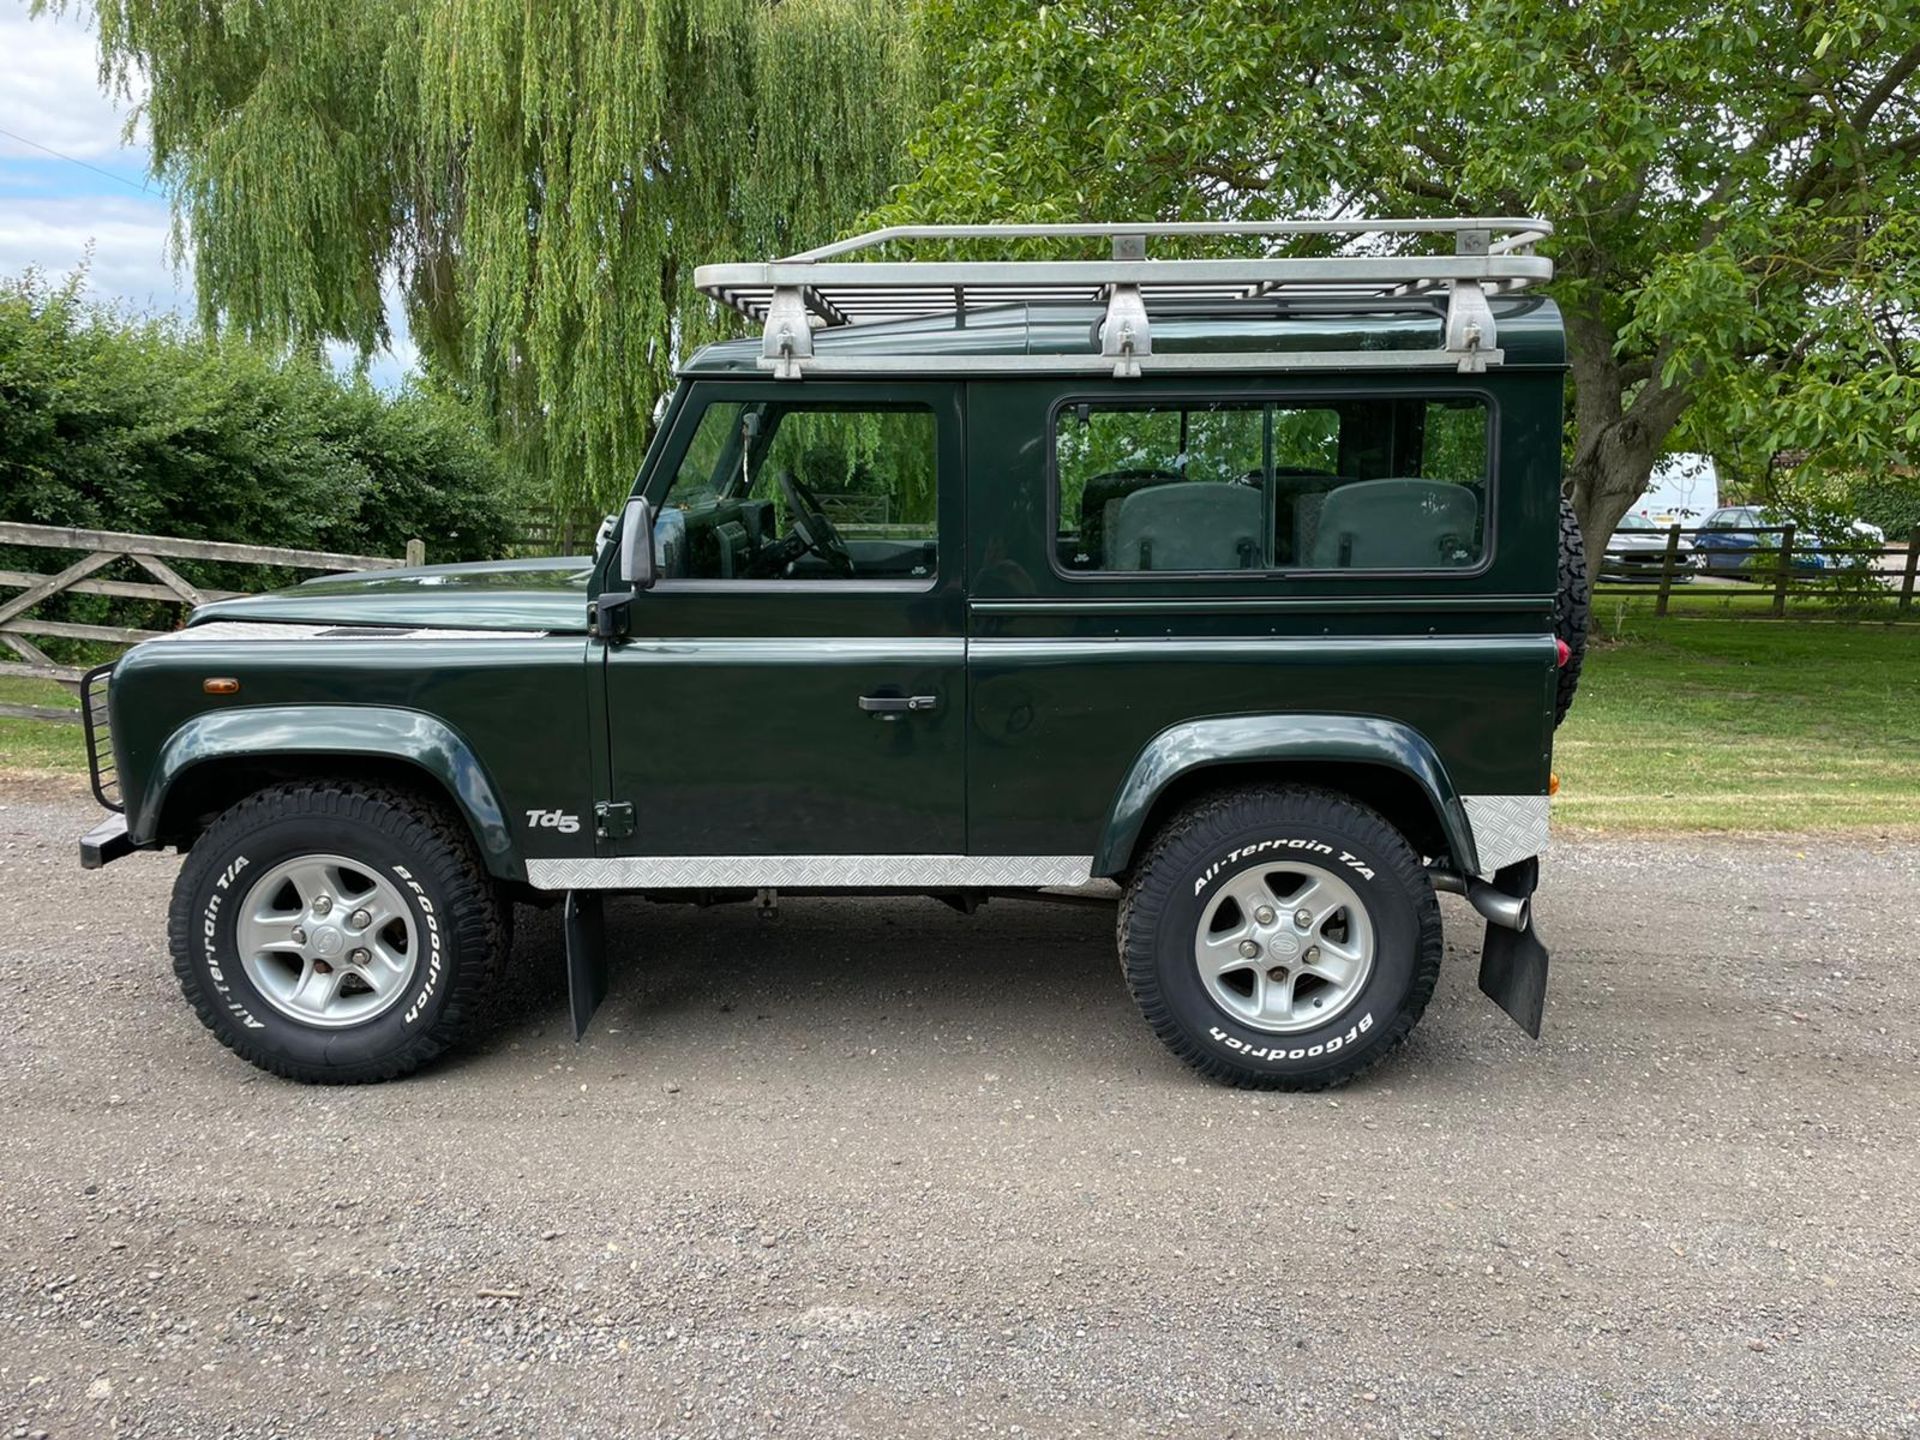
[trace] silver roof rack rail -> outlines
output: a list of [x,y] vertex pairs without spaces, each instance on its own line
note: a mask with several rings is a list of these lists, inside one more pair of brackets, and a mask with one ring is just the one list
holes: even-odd
[[[1550,222],[1525,216],[1442,219],[895,226],[871,232],[773,262],[700,265],[694,277],[699,290],[763,326],[760,366],[787,380],[811,373],[866,373],[924,367],[913,356],[894,353],[816,353],[814,335],[893,320],[954,318],[963,325],[969,312],[1008,304],[1073,302],[1106,306],[1098,355],[1023,355],[1021,369],[1057,371],[1110,371],[1118,379],[1178,369],[1391,368],[1442,366],[1473,374],[1503,362],[1488,295],[1516,292],[1552,279],[1552,260],[1533,254],[1534,244],[1553,233]],[[1153,316],[1171,306],[1224,312],[1254,301],[1294,301],[1347,311],[1404,308],[1408,301],[1445,296],[1444,343],[1437,349],[1153,355]],[[1109,239],[1113,254],[1106,260],[903,261],[853,257],[886,245],[918,241],[1002,241],[1072,237]],[[1365,245],[1369,253],[1239,259],[1147,259],[1147,241],[1157,237],[1292,237],[1339,236],[1345,246]],[[1389,238],[1437,234],[1455,237],[1452,255],[1400,254]],[[946,355],[940,369],[1005,369],[1003,356]]]

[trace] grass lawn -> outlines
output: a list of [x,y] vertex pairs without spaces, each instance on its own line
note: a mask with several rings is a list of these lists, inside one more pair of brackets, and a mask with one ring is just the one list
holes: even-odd
[[[56,772],[84,775],[86,768],[84,738],[82,726],[0,715],[0,772]],[[25,705],[66,708],[78,713],[78,697],[54,682],[0,675],[0,704]]]
[[[1554,810],[1557,825],[1622,831],[1847,831],[1920,833],[1920,623],[1901,626],[1652,617],[1646,606],[1596,608],[1596,638],[1578,698],[1555,748],[1562,788]],[[0,717],[0,772],[85,773],[84,743],[80,726]],[[0,703],[74,706],[74,696],[53,683],[0,677]]]
[[1578,698],[1555,746],[1562,786],[1553,812],[1557,824],[1613,830],[1695,830],[1920,832],[1920,626],[1668,618],[1662,621],[1634,609],[1597,612],[1598,648],[1590,655]]

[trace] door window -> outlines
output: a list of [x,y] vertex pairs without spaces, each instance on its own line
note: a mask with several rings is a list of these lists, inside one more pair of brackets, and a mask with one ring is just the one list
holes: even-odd
[[1185,401],[1153,405],[1081,404],[1061,408],[1055,425],[1055,535],[1057,560],[1068,571],[1115,572],[1460,568],[1478,564],[1486,554],[1489,430],[1487,405],[1476,397],[1394,398],[1309,404]]
[[655,530],[656,562],[662,579],[854,581],[931,579],[937,565],[935,416],[921,407],[813,405],[758,401],[713,403],[704,410],[660,508]]

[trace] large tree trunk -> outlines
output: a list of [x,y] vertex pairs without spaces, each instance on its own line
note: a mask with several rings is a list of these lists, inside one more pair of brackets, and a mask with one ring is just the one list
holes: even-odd
[[[1596,314],[1569,308],[1565,314],[1574,397],[1576,445],[1567,473],[1568,489],[1581,527],[1589,576],[1598,575],[1605,548],[1619,522],[1645,492],[1655,462],[1691,398],[1685,384],[1667,386],[1657,378],[1642,378],[1615,357],[1616,334]],[[1658,359],[1642,367],[1657,377]]]
[[1582,425],[1567,476],[1570,496],[1581,528],[1589,576],[1598,575],[1602,555],[1619,522],[1645,492],[1658,453],[1657,444],[1648,442],[1645,429],[1623,416],[1596,427]]

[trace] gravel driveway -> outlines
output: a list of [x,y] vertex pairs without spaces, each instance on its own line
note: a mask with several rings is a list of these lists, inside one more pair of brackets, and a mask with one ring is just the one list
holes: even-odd
[[778,917],[620,902],[614,992],[583,1047],[568,1038],[557,924],[524,909],[508,992],[466,1053],[407,1083],[353,1090],[307,1089],[265,1077],[222,1051],[180,1001],[164,952],[164,907],[177,860],[144,854],[92,875],[77,869],[74,840],[95,818],[84,797],[15,783],[0,794],[0,1115],[0,1435],[368,1436],[459,1435],[1737,1435],[1920,1432],[1920,972],[1920,845],[1863,840],[1563,841],[1548,862],[1539,920],[1556,958],[1544,1042],[1530,1042],[1476,992],[1472,913],[1448,898],[1449,963],[1424,1024],[1388,1064],[1332,1098],[1235,1093],[1197,1082],[1162,1051],[1133,1011],[1116,971],[1109,912],[997,901],[968,919],[927,900],[787,901]]

